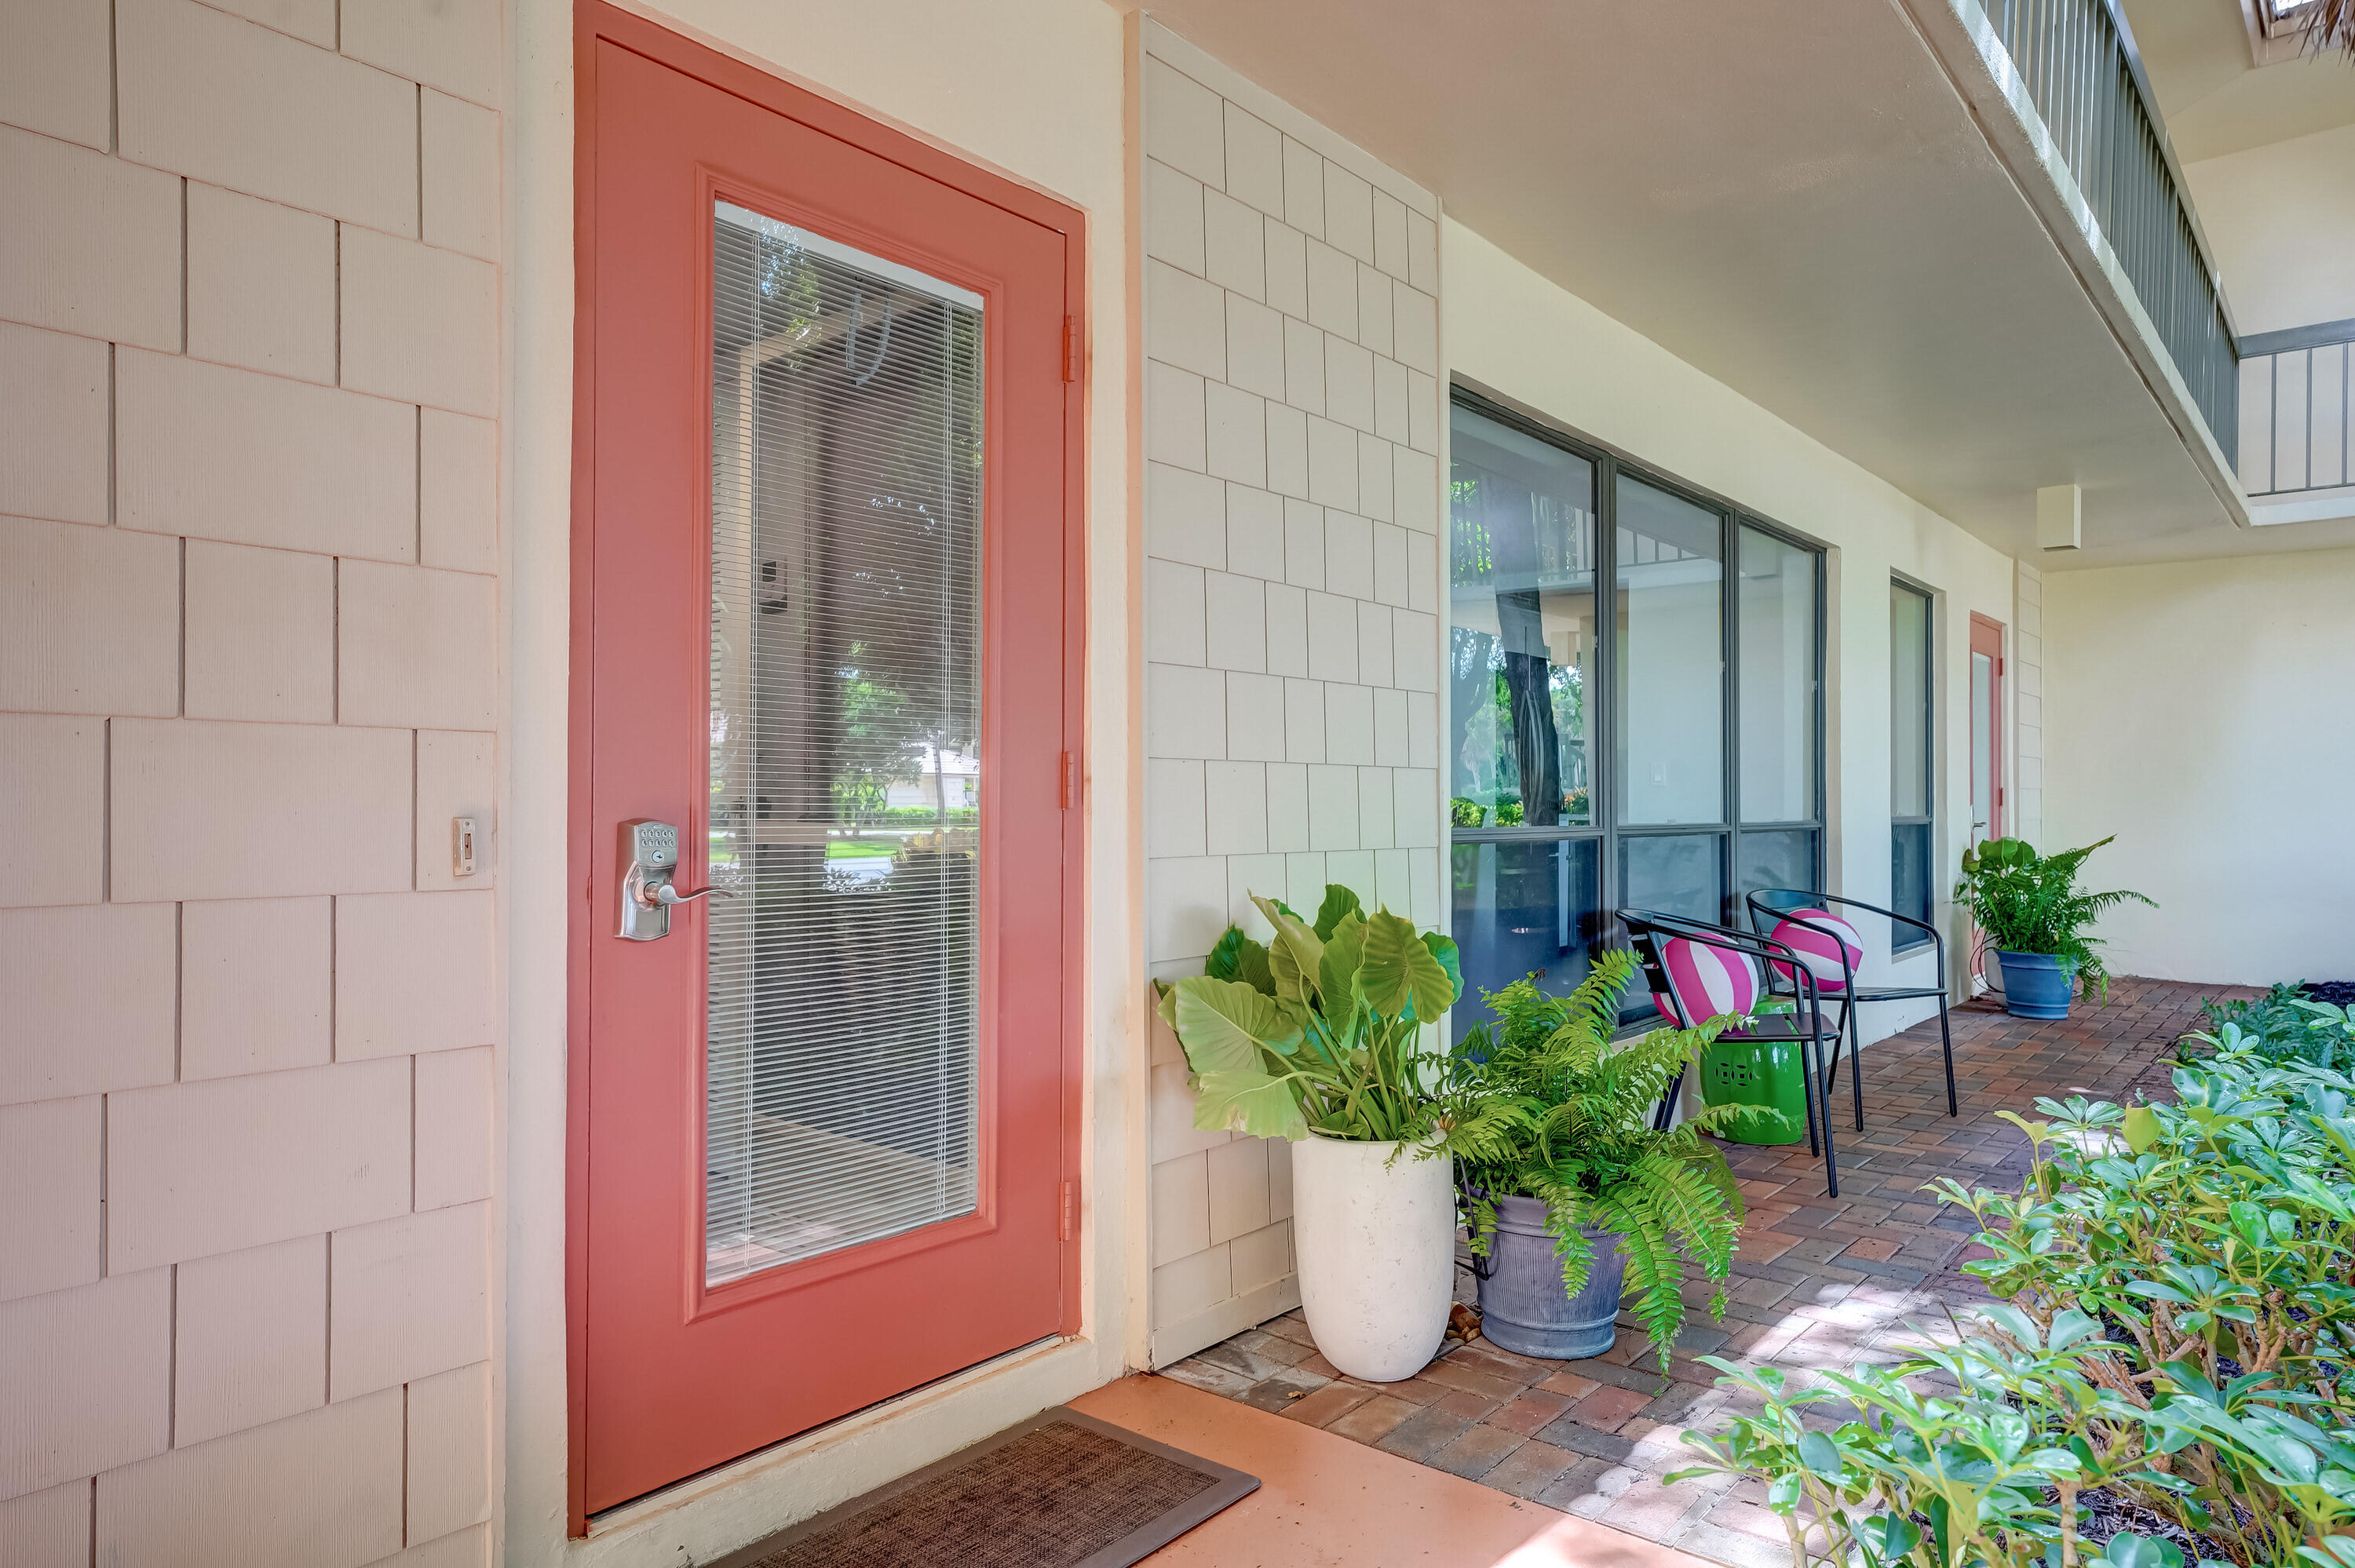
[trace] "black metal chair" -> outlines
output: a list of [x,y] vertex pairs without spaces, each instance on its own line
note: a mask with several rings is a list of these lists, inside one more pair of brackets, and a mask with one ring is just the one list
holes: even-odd
[[[1837,994],[1827,986],[1817,987],[1826,1001],[1840,1003],[1840,1020],[1849,1036],[1856,1128],[1864,1127],[1859,1064],[1860,1031],[1856,1015],[1862,1005],[1934,998],[1941,1029],[1945,1075],[1950,1118],[1959,1114],[1949,1024],[1945,946],[1943,935],[1932,924],[1857,899],[1802,889],[1764,888],[1748,893],[1746,906],[1753,930],[1764,937],[1794,911],[1820,907],[1837,915],[1838,906],[1861,910],[1925,933],[1933,943],[1936,977],[1935,985],[1860,986],[1843,944],[1839,944],[1843,987]],[[1837,1050],[1832,1064],[1836,1077]]]
[[[1750,1027],[1731,1033],[1731,1038],[1768,1043],[1796,1043],[1799,1049],[1810,1154],[1821,1153],[1827,1167],[1828,1196],[1838,1196],[1837,1162],[1828,1116],[1828,1075],[1818,1069],[1817,1060],[1826,1041],[1836,1055],[1842,1028],[1827,1022],[1813,976],[1792,948],[1769,937],[1649,910],[1624,909],[1617,912],[1654,996],[1667,998],[1678,1027],[1692,1027],[1708,1020],[1687,1017],[1685,1004],[1669,979],[1661,948],[1668,941],[1683,938],[1740,956],[1757,968],[1763,992],[1777,962],[1789,965],[1796,978],[1793,993],[1798,1007],[1793,1012],[1759,1015]],[[1684,1078],[1682,1071],[1669,1083],[1654,1115],[1655,1129],[1665,1130],[1672,1118]]]

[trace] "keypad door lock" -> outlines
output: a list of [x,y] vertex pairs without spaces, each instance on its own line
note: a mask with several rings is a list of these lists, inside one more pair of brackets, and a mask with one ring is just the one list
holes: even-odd
[[732,898],[730,891],[711,886],[683,895],[677,890],[674,881],[679,860],[679,832],[674,824],[642,818],[621,823],[620,937],[631,940],[652,941],[669,935],[672,907],[716,895]]

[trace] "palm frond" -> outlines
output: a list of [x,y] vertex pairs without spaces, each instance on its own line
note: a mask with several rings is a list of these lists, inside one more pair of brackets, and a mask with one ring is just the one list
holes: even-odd
[[1505,1095],[1474,1101],[1457,1116],[1442,1116],[1438,1131],[1444,1151],[1467,1163],[1481,1164],[1509,1159],[1545,1107],[1530,1097]]
[[2318,7],[2308,32],[2308,48],[2318,54],[2342,51],[2355,60],[2355,0],[2319,0]]
[[1681,1294],[1684,1277],[1683,1260],[1651,1203],[1643,1196],[1624,1192],[1596,1202],[1595,1212],[1604,1227],[1616,1233],[1625,1266],[1625,1295],[1633,1313],[1644,1326],[1665,1370],[1686,1311]]
[[1546,1181],[1544,1192],[1538,1194],[1547,1202],[1547,1231],[1554,1237],[1557,1260],[1561,1261],[1565,1288],[1573,1295],[1583,1287],[1592,1266],[1593,1250],[1584,1232],[1591,1203],[1579,1189]]

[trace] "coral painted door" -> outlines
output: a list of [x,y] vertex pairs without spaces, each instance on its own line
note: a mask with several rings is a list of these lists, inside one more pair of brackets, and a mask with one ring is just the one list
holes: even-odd
[[1075,689],[1075,387],[1067,382],[1077,219],[1051,203],[618,12],[581,8],[581,304],[576,480],[572,1280],[575,1520],[951,1373],[1075,1327],[1072,842],[1067,836]]
[[1975,612],[1970,617],[1971,842],[2004,836],[2007,815],[2003,781],[2004,749],[2002,718],[2003,625]]
[[[1970,716],[1970,842],[2006,836],[2009,814],[2003,780],[2005,754],[2002,693],[2004,629],[2002,624],[1975,612],[1970,617],[1969,694]],[[1975,934],[1969,968],[1971,975],[1986,979],[1986,951]]]

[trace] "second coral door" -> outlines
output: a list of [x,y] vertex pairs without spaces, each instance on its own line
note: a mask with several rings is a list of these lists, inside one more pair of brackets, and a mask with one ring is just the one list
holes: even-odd
[[573,1322],[575,1520],[1076,1325],[1071,811],[1075,701],[1075,387],[1066,380],[1078,220],[1053,204],[612,9],[581,7],[581,362],[576,514]]

